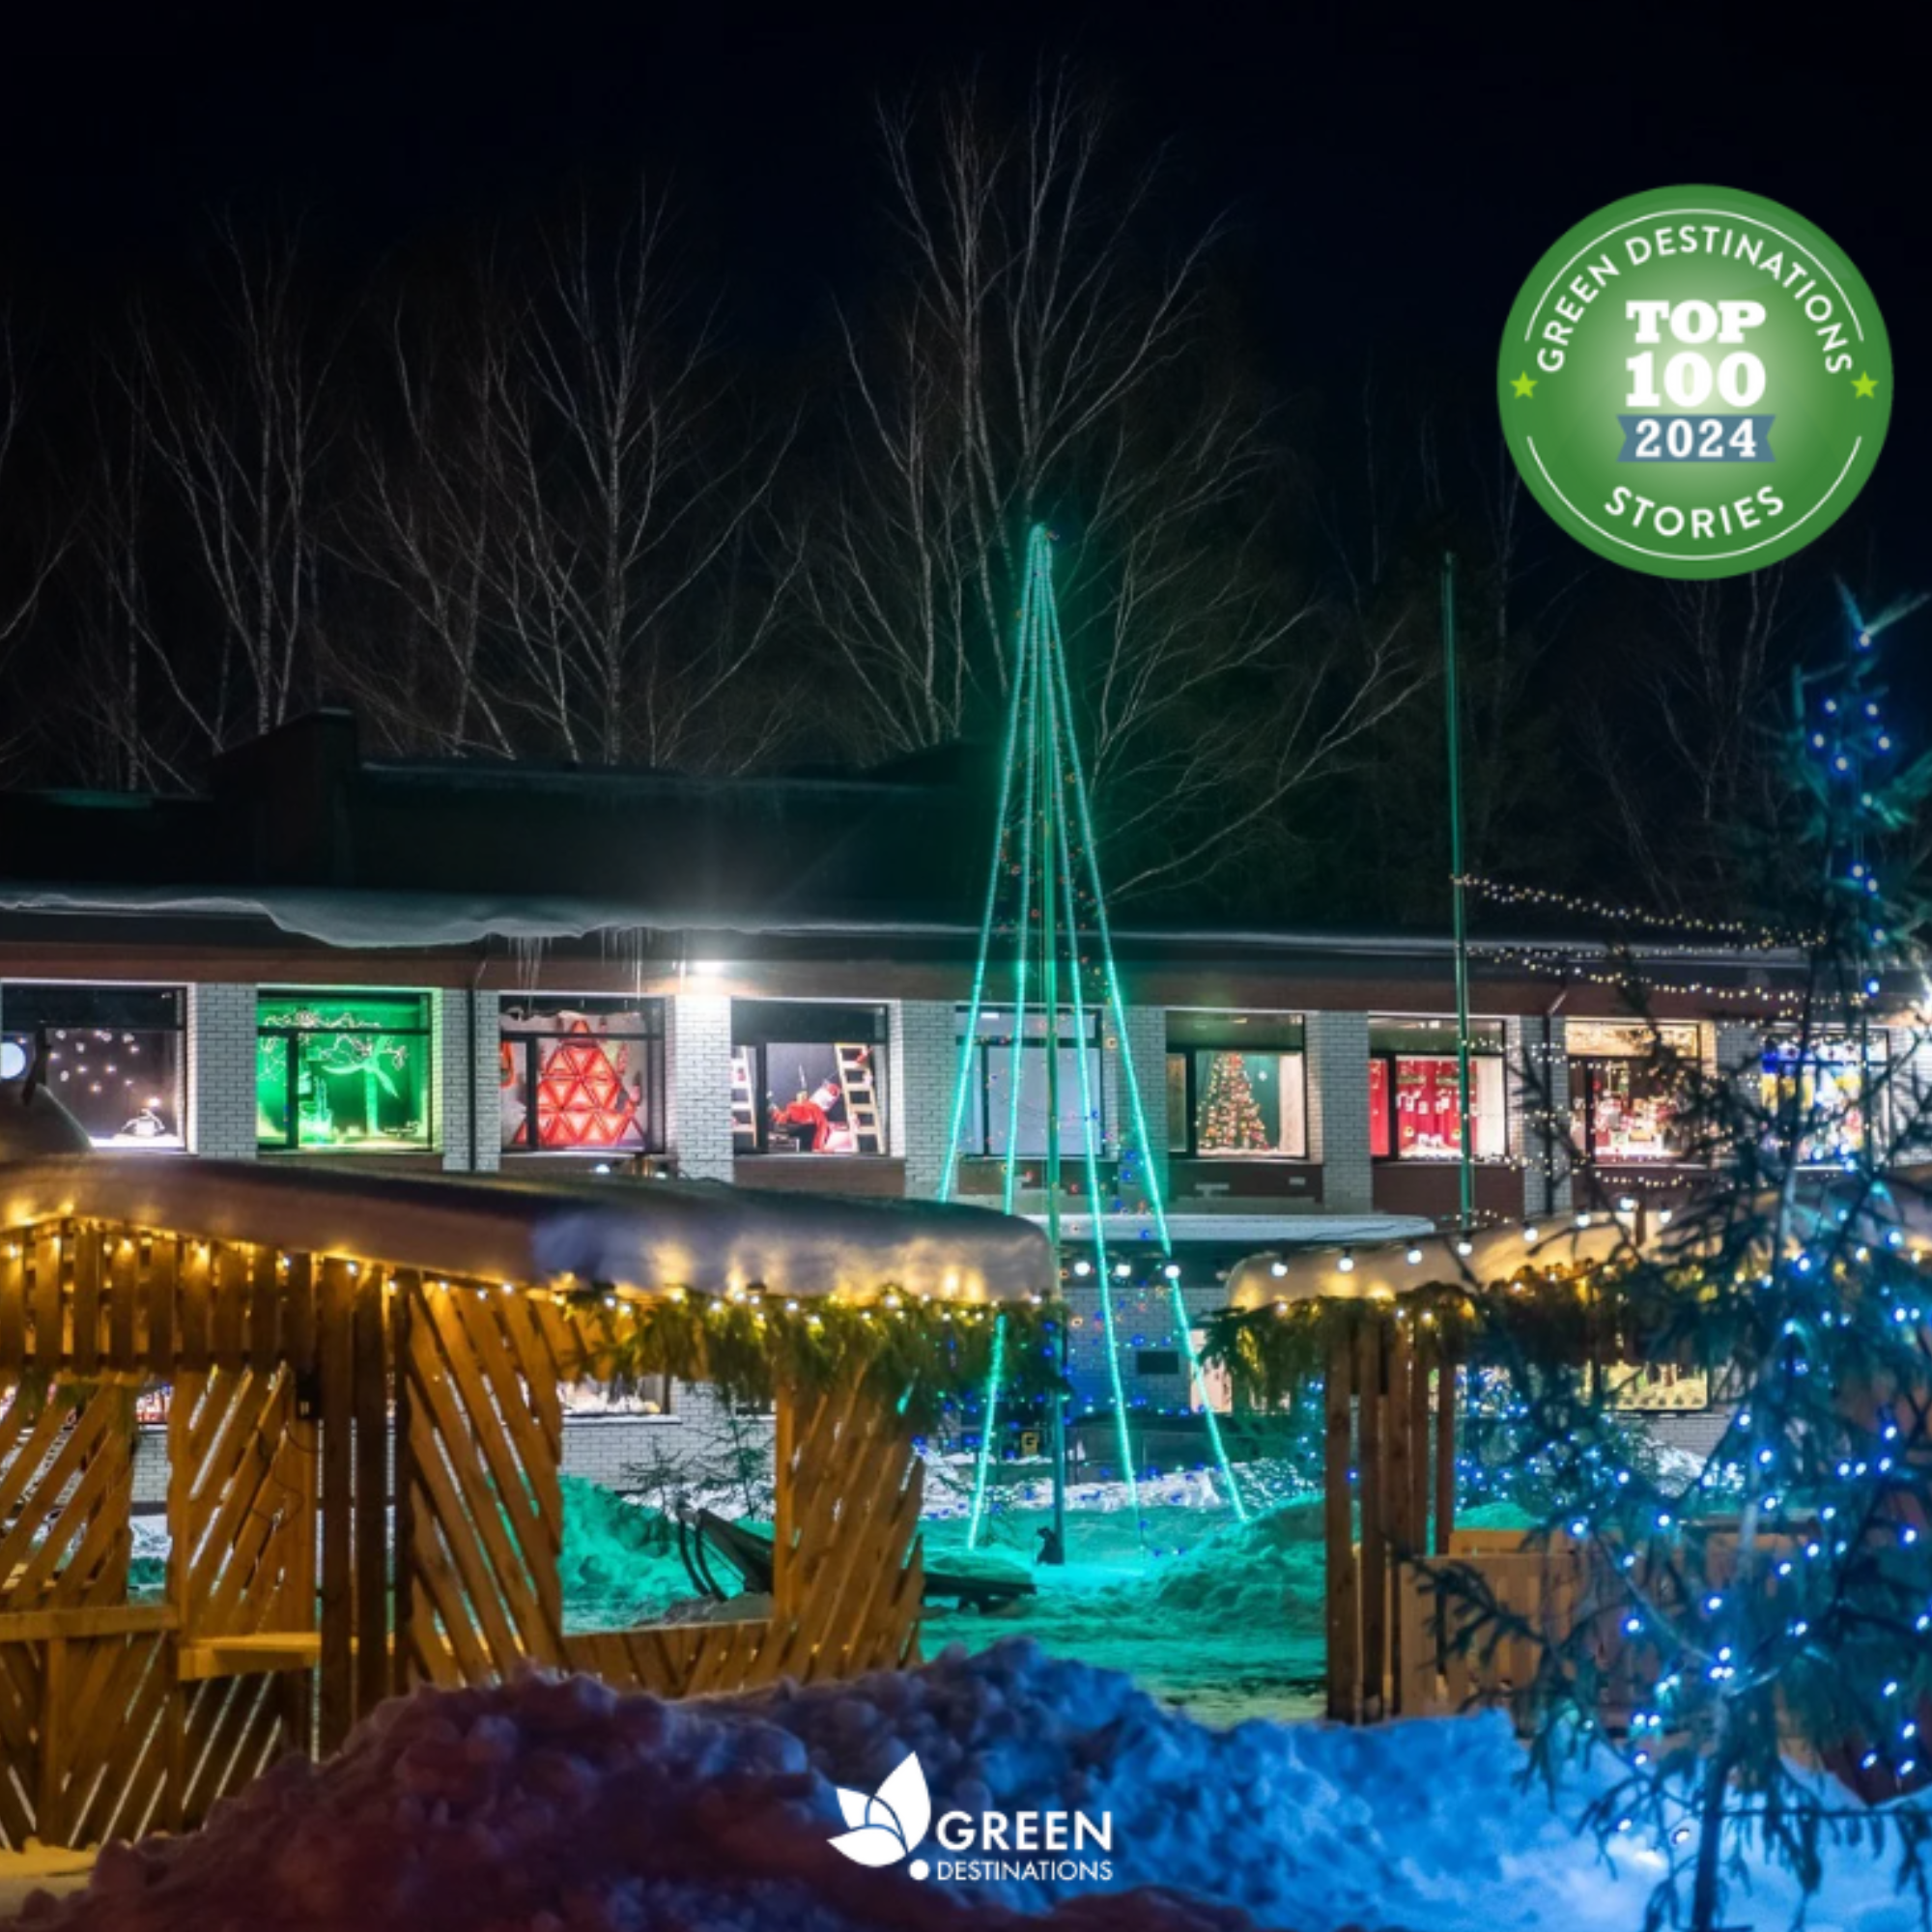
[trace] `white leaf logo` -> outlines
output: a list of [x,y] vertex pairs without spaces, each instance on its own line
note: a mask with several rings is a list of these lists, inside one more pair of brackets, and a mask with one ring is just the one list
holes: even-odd
[[854,1861],[873,1868],[893,1864],[909,1856],[926,1834],[931,1817],[930,1796],[915,1754],[909,1754],[871,1797],[840,1787],[836,1792],[842,1819],[852,1829],[831,1840],[832,1847]]

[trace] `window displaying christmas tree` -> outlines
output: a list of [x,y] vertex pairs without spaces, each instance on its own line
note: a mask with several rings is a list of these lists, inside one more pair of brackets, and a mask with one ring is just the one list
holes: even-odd
[[1274,1140],[1251,1081],[1245,1056],[1236,1051],[1211,1054],[1207,1083],[1199,1103],[1197,1144],[1206,1152],[1273,1152]]

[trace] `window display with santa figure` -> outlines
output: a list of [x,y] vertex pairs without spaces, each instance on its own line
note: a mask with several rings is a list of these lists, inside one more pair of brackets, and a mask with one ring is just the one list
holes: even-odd
[[[872,1007],[741,1001],[734,1007],[733,1094],[734,1146],[740,1154],[814,1155],[878,1155],[886,1152],[882,1085],[875,1077],[878,1038],[883,1034],[883,1013]],[[807,1023],[830,1037],[803,1037]]]

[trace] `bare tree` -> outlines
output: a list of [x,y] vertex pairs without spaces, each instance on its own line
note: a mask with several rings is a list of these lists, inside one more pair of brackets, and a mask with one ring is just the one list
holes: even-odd
[[153,527],[152,438],[145,377],[138,364],[109,378],[99,360],[91,360],[86,373],[84,418],[87,432],[71,548],[59,580],[64,596],[60,632],[66,679],[73,695],[62,715],[63,768],[77,767],[90,782],[124,791],[184,788],[189,753],[219,742],[205,692],[197,692],[191,661],[168,652],[162,641],[149,576],[156,541]]
[[[492,592],[511,649],[514,701],[570,758],[600,762],[639,759],[653,765],[745,760],[707,728],[769,642],[795,563],[762,542],[775,478],[792,435],[789,423],[756,426],[722,370],[709,315],[696,312],[683,276],[668,258],[664,214],[641,189],[628,217],[606,235],[582,204],[569,222],[544,236],[509,367],[492,385],[492,465],[505,542],[488,547]],[[753,572],[753,552],[775,568]]]
[[942,743],[986,726],[1009,679],[1010,636],[1028,527],[1043,520],[1060,533],[1059,594],[1119,889],[1143,892],[1238,859],[1268,832],[1285,798],[1318,775],[1393,701],[1393,661],[1324,625],[1290,569],[1281,468],[1264,406],[1226,351],[1208,270],[1211,231],[1160,260],[1151,245],[1160,161],[1122,173],[1115,164],[1109,105],[1061,69],[1041,74],[1017,124],[1005,123],[977,83],[927,105],[881,112],[880,126],[901,271],[879,314],[844,320],[843,475],[813,520],[809,579],[813,618],[853,687],[848,743],[874,755]]
[[453,304],[403,299],[389,309],[386,345],[391,408],[363,413],[355,440],[360,495],[341,506],[334,536],[346,559],[385,592],[373,614],[383,646],[343,640],[330,661],[331,675],[392,748],[452,754],[478,750],[514,756],[506,695],[492,684],[489,643],[497,613],[497,557],[514,539],[503,470],[506,454],[503,433],[516,340],[516,323],[485,257],[477,262]]
[[1628,627],[1620,656],[1618,693],[1592,695],[1583,726],[1591,762],[1657,905],[1668,910],[1695,909],[1701,899],[1729,902],[1736,896],[1739,838],[1775,822],[1780,792],[1776,726],[1781,681],[1791,663],[1785,575],[1776,568],[1726,582],[1670,582],[1652,588],[1641,619]]
[[214,265],[215,327],[197,337],[179,329],[164,335],[144,313],[135,319],[136,364],[143,380],[138,400],[149,426],[155,462],[173,487],[219,639],[212,689],[190,693],[184,677],[175,682],[213,748],[283,723],[308,688],[318,631],[318,567],[321,555],[322,472],[331,436],[323,404],[331,358],[300,282],[298,237],[287,231],[259,250],[246,245],[231,223],[218,227]]
[[[29,512],[11,518],[4,552],[0,552],[0,653],[19,635],[31,618],[44,585],[65,546],[66,531],[45,518]],[[26,365],[10,313],[0,307],[0,479],[14,483],[22,452],[22,425],[26,411]]]
[[[22,348],[9,309],[0,306],[0,490],[8,506],[0,538],[0,664],[7,661],[28,632],[42,605],[43,591],[71,540],[71,519],[67,506],[55,499],[43,477],[25,473],[29,359]],[[60,709],[60,699],[39,696],[31,715],[15,715],[0,736],[0,769],[25,757],[31,738],[46,739],[51,716]]]

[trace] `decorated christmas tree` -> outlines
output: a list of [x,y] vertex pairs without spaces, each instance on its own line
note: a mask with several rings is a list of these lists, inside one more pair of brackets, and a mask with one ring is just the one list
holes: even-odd
[[[1846,650],[1824,673],[1798,682],[1791,733],[1792,822],[1781,844],[1787,930],[1803,934],[1810,971],[1786,1018],[1797,1065],[1851,1043],[1856,1091],[1801,1077],[1773,1083],[1686,1065],[1679,1121],[1714,1168],[1697,1203],[1669,1228],[1555,1290],[1632,1355],[1707,1376],[1729,1412],[1722,1438],[1689,1478],[1640,1466],[1591,1350],[1538,1336],[1496,1296],[1469,1296],[1490,1355],[1511,1357],[1523,1449],[1555,1471],[1554,1502],[1539,1536],[1576,1608],[1551,1629],[1503,1603],[1475,1567],[1444,1562],[1434,1572],[1460,1642],[1479,1656],[1504,1638],[1528,1639],[1542,1659],[1531,1683],[1518,1687],[1536,1759],[1554,1786],[1573,1758],[1597,1768],[1586,1820],[1612,1853],[1656,1861],[1662,1876],[1649,1919],[1707,1931],[1752,1918],[1725,1893],[1747,1851],[1787,1866],[1807,1891],[1818,1884],[1822,1846],[1846,1838],[1896,1857],[1899,1882],[1926,1900],[1932,1809],[1873,1802],[1922,1793],[1932,1771],[1932,1217],[1911,1164],[1928,1146],[1928,1097],[1914,1069],[1923,1027],[1897,1022],[1899,1004],[1922,987],[1926,908],[1909,877],[1909,836],[1932,782],[1932,764],[1900,758],[1876,673],[1872,625],[1852,612]],[[1826,1117],[1854,1104],[1858,1130]]]
[[1206,1091],[1199,1105],[1198,1143],[1205,1151],[1271,1152],[1274,1146],[1264,1117],[1254,1093],[1243,1054],[1229,1052],[1212,1055]]

